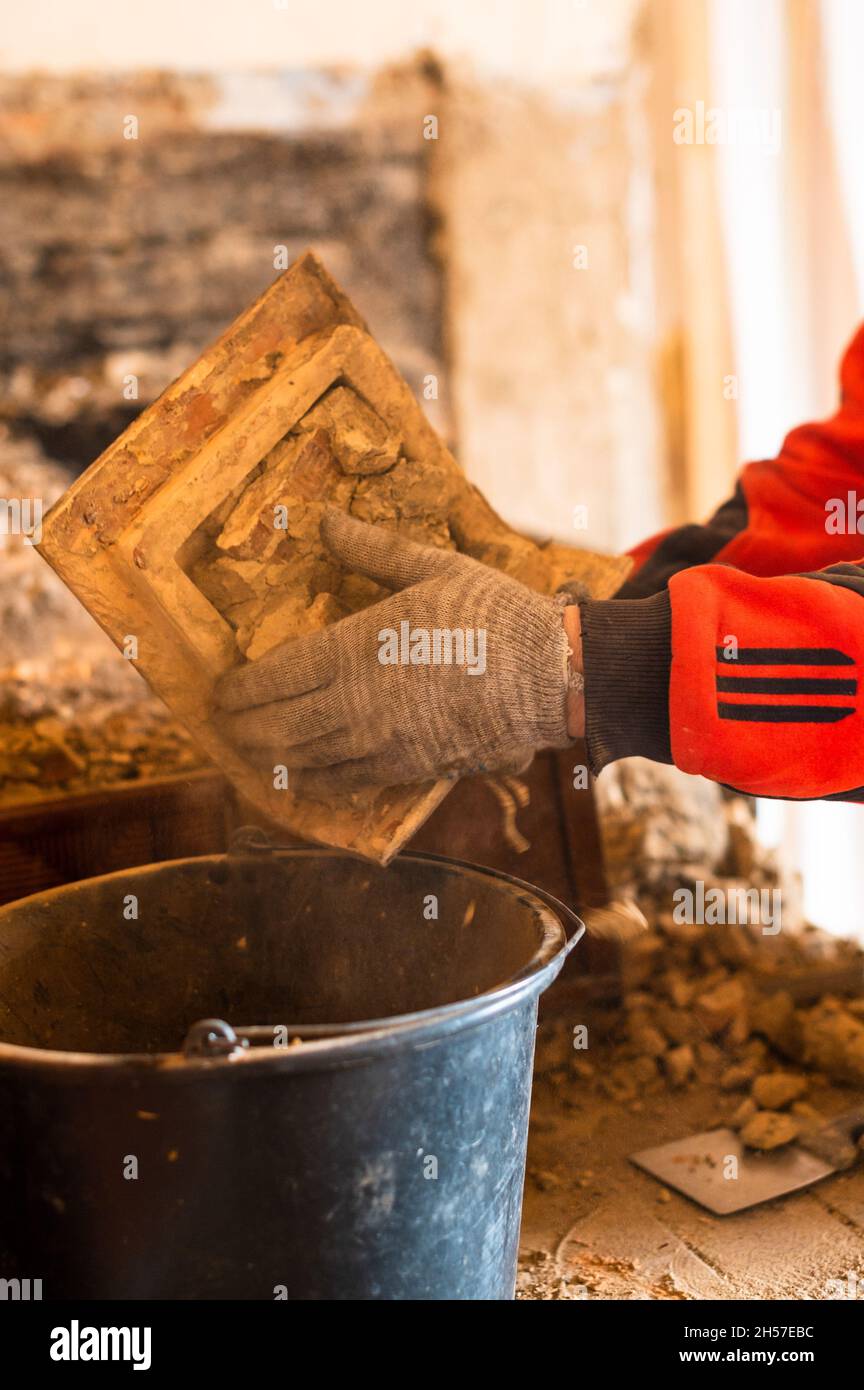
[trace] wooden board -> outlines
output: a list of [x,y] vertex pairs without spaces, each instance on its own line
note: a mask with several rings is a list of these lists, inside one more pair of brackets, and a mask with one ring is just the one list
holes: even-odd
[[213,720],[212,693],[216,678],[233,665],[380,598],[376,586],[336,571],[318,536],[318,520],[326,502],[434,544],[458,548],[547,593],[569,578],[580,580],[599,598],[613,593],[627,574],[630,560],[528,541],[508,528],[470,484],[428,422],[405,382],[365,328],[362,319],[314,255],[306,253],[78,479],[44,519],[41,552],[121,649],[135,638],[138,669],[247,800],[263,815],[295,834],[386,862],[410,837],[449,790],[448,782],[362,791],[334,806],[303,795],[301,778],[283,791],[227,741]]
[[39,801],[0,806],[0,905],[70,882],[155,861],[211,853],[226,848],[237,820],[230,786],[216,770],[202,770],[158,779],[121,783],[82,792],[61,794]]

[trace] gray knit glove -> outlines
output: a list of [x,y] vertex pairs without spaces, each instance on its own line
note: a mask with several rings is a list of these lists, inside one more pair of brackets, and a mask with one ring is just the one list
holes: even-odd
[[522,770],[536,749],[569,745],[565,715],[568,647],[557,602],[462,554],[418,544],[329,508],[320,529],[327,548],[348,568],[396,591],[389,597],[322,630],[285,643],[259,659],[226,674],[216,691],[227,736],[268,764],[303,770],[302,790],[328,795],[370,784],[393,785],[476,771]]

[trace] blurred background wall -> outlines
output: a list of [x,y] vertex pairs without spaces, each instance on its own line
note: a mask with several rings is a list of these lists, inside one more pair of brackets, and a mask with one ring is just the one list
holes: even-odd
[[[128,14],[94,0],[70,8],[38,1],[9,24],[0,53],[4,198],[0,272],[15,304],[4,368],[76,369],[77,417],[105,416],[104,383],[121,413],[116,384],[131,366],[118,352],[143,352],[141,400],[146,400],[274,275],[274,247],[316,246],[415,386],[433,371],[437,396],[423,396],[471,475],[510,520],[537,533],[572,538],[574,508],[597,544],[618,547],[663,519],[664,481],[653,379],[651,162],[640,7],[632,0],[423,6],[277,3],[156,4]],[[45,381],[17,375],[12,394],[23,416],[44,415]],[[75,423],[67,389],[62,423],[68,440]],[[82,423],[78,463],[94,453]],[[124,117],[137,116],[137,139],[125,138]]]
[[[864,10],[857,0],[507,0],[491,3],[318,0],[153,0],[145,7],[33,0],[6,17],[0,43],[0,457],[79,470],[303,247],[313,245],[354,299],[478,484],[509,521],[533,533],[621,549],[664,524],[704,517],[728,494],[740,461],[776,452],[788,427],[832,408],[837,357],[860,315],[864,278],[864,187],[858,174]],[[775,804],[762,809],[763,830],[804,870],[809,915],[837,929],[858,929],[864,885],[864,822],[857,808]],[[698,120],[699,108],[750,120],[724,142],[676,140],[683,110]]]

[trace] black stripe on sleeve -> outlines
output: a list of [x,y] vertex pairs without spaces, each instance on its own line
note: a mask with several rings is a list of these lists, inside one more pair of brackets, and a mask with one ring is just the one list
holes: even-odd
[[719,692],[758,695],[774,694],[784,695],[856,695],[858,684],[856,679],[815,678],[747,677],[717,676],[716,687]]
[[790,665],[823,666],[846,666],[856,664],[852,657],[836,649],[826,648],[740,648],[735,656],[727,653],[724,647],[718,646],[716,650],[716,659],[726,665],[758,665],[767,666]]
[[722,702],[718,701],[718,714],[720,718],[739,722],[828,724],[840,722],[854,713],[854,708],[825,706],[764,705]]

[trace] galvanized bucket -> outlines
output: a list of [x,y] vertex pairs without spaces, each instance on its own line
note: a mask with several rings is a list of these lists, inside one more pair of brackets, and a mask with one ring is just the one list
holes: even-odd
[[405,853],[384,871],[345,854],[311,850],[273,851],[246,836],[232,853],[150,865],[48,891],[0,908],[0,1277],[42,1279],[43,1298],[278,1299],[509,1299],[514,1292],[537,1004],[585,929],[567,908],[517,879],[447,859]]

